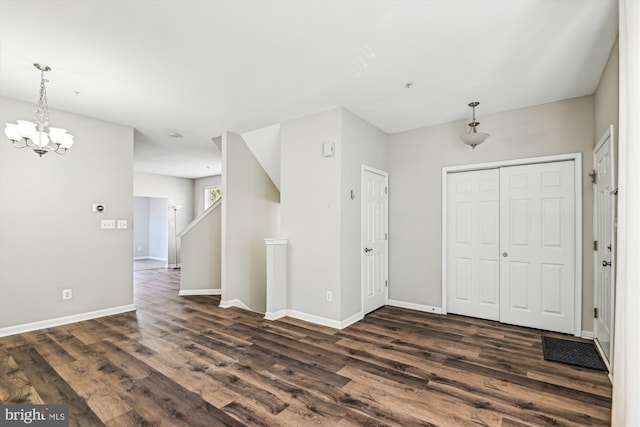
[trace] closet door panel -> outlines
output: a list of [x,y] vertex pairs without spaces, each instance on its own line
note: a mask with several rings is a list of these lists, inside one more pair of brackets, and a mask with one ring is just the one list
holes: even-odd
[[500,322],[574,334],[574,271],[575,255],[574,214],[575,204],[574,161],[559,162],[507,167],[500,169],[500,290]]
[[499,321],[499,242],[499,173],[497,169],[484,170],[447,174],[447,210],[448,214],[447,239],[447,312]]

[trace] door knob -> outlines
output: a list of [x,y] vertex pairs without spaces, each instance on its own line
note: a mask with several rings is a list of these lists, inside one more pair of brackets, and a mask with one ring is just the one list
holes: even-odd
[[368,248],[364,248],[364,252],[367,253],[373,250],[374,249]]
[[603,267],[611,266],[612,263],[609,260],[609,262],[605,260],[603,260],[602,263]]
[[507,257],[508,255],[508,253],[507,252],[503,252],[502,255],[503,257]]

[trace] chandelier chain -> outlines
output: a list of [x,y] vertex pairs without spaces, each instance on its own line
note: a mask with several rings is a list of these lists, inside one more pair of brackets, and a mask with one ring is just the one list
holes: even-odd
[[49,125],[49,112],[47,95],[45,82],[48,81],[44,78],[44,74],[45,70],[43,68],[41,71],[41,79],[39,99],[37,105],[36,109],[34,113],[34,119],[38,126],[40,131],[44,131]]

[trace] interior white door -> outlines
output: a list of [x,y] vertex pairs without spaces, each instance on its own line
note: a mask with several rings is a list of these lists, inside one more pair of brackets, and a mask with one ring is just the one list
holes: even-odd
[[505,167],[500,169],[500,223],[501,248],[500,279],[500,322],[566,333],[574,334],[575,262],[575,237],[574,214],[575,204],[574,161],[557,162]]
[[362,172],[361,229],[362,250],[361,259],[361,267],[363,306],[363,314],[366,314],[386,304],[387,266],[387,206],[388,194],[386,173],[363,168]]
[[499,179],[499,169],[488,169],[447,174],[447,210],[448,214],[447,231],[447,312],[492,320],[499,320],[499,202],[500,198]]
[[595,180],[594,189],[594,239],[596,243],[594,259],[595,264],[594,297],[594,337],[607,361],[611,361],[614,308],[614,292],[615,242],[614,221],[615,197],[612,193],[615,187],[615,162],[611,131],[609,130],[594,149]]

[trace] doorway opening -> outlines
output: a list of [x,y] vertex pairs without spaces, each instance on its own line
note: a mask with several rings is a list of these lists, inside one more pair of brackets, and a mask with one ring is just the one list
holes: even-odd
[[168,224],[168,199],[164,198],[144,197],[134,197],[133,234],[133,270],[135,271],[162,268],[168,267],[168,245],[169,241]]

